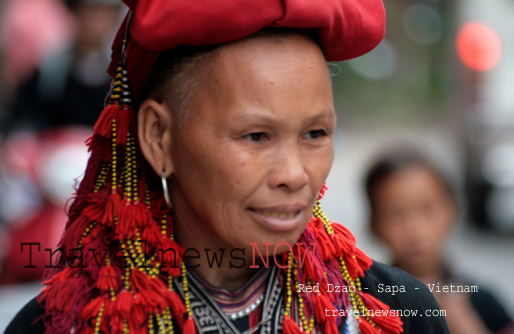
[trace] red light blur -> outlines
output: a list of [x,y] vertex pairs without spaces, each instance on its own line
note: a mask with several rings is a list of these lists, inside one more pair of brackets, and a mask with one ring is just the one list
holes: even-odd
[[474,70],[481,71],[487,71],[492,69],[498,62],[501,56],[502,47],[500,39],[496,31],[489,26],[485,24],[477,22],[470,22],[461,26],[456,37],[456,49],[459,59],[467,66]]

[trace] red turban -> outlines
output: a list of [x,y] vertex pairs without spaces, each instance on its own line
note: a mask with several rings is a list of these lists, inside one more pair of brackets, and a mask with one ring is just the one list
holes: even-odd
[[[127,47],[126,64],[129,78],[134,98],[138,99],[159,52],[181,45],[189,45],[196,46],[222,43],[236,40],[250,35],[267,27],[282,27],[306,29],[315,29],[320,37],[327,61],[341,61],[359,56],[373,49],[383,38],[385,31],[385,13],[382,0],[260,0],[256,1],[232,0],[190,0],[186,1],[168,0],[124,0],[134,13],[130,28],[130,39]],[[126,24],[122,24],[113,45],[113,59],[109,72],[113,77],[120,58]]]

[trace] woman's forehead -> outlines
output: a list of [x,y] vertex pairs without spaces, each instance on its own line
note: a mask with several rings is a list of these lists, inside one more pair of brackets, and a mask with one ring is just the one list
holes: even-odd
[[247,42],[228,45],[219,51],[209,64],[210,69],[205,72],[200,84],[196,86],[189,111],[192,117],[199,116],[208,119],[222,127],[227,126],[227,120],[234,124],[255,123],[286,122],[286,126],[297,122],[302,124],[321,114],[329,114],[333,118],[334,111],[330,78],[326,64],[318,46],[312,41],[302,38],[292,38],[279,43],[268,39],[254,39]]
[[292,30],[286,30],[284,31],[264,31],[233,42],[227,43],[220,46],[221,53],[229,53],[233,55],[240,55],[250,60],[260,59],[267,57],[280,55],[284,57],[292,55],[299,57],[306,53],[313,53],[321,57],[324,63],[324,58],[321,49],[311,36],[304,32]]
[[252,85],[269,84],[275,85],[292,80],[300,80],[299,84],[313,76],[323,80],[328,79],[328,72],[322,52],[315,42],[309,38],[302,35],[293,35],[279,41],[271,36],[262,36],[249,38],[222,46],[218,51],[211,64],[211,74],[215,74],[214,79],[222,83],[232,80],[236,81],[237,85],[246,84]]

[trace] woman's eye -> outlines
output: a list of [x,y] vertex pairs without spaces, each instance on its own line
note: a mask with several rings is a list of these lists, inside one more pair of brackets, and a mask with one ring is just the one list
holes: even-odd
[[254,132],[256,133],[251,133],[244,136],[245,139],[256,142],[267,140],[268,140],[268,137],[266,133],[262,132]]
[[305,135],[306,139],[315,139],[326,136],[327,135],[326,131],[325,131],[321,129],[316,129],[318,130],[312,130],[310,131]]

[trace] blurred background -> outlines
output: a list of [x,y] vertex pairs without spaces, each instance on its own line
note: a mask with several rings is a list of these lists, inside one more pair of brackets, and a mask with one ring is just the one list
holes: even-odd
[[377,260],[388,263],[392,262],[392,255],[385,245],[374,236],[369,225],[369,209],[365,194],[364,180],[367,170],[376,158],[392,148],[410,146],[423,152],[446,175],[457,192],[459,207],[458,221],[446,249],[447,261],[454,271],[488,288],[511,313],[514,308],[514,196],[514,82],[514,40],[511,35],[514,30],[514,2],[506,0],[468,0],[454,1],[432,0],[416,1],[397,0],[385,2],[388,17],[386,39],[370,53],[357,59],[339,64],[331,70],[339,74],[332,79],[338,116],[338,130],[335,163],[328,180],[328,192],[323,204],[329,217],[346,225],[356,236],[357,244]]
[[[55,250],[66,222],[65,207],[73,192],[73,187],[83,174],[88,156],[84,142],[92,132],[92,127],[103,108],[104,100],[110,86],[110,79],[106,72],[110,59],[110,47],[117,29],[126,11],[119,0],[0,0],[0,287],[0,332],[3,332],[10,320],[23,305],[39,292],[44,266],[50,264],[49,255],[45,248]],[[37,243],[32,245],[22,247],[22,243]]]
[[[514,30],[514,2],[509,0],[394,0],[385,2],[388,16],[386,39],[370,53],[357,59],[332,65],[334,94],[338,116],[335,162],[328,181],[328,192],[323,204],[330,218],[346,225],[356,236],[359,246],[380,262],[391,262],[391,252],[370,232],[368,207],[364,194],[364,176],[372,161],[382,152],[407,143],[425,153],[446,174],[457,191],[460,210],[457,223],[446,251],[452,269],[488,287],[512,313],[514,309],[514,150],[514,40],[511,35]],[[44,248],[55,247],[65,220],[64,207],[83,171],[87,157],[84,142],[101,110],[109,85],[105,71],[110,58],[110,44],[125,10],[119,0],[0,0],[0,314],[0,332],[17,311],[39,291],[43,263],[48,260]],[[33,256],[35,269],[26,269],[29,245],[20,253],[20,242],[39,242],[42,257]]]

